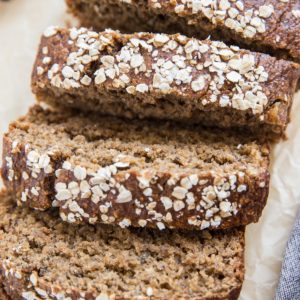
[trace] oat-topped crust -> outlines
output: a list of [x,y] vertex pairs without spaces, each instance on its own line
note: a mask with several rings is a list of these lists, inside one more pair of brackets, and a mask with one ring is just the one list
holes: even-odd
[[234,46],[228,47],[223,43],[204,40],[189,39],[181,35],[174,35],[139,33],[131,35],[124,35],[114,31],[96,33],[83,28],[70,30],[51,27],[46,30],[43,36],[33,72],[32,87],[39,100],[55,105],[69,106],[87,110],[124,116],[152,117],[202,123],[206,125],[224,127],[242,127],[270,134],[282,135],[289,120],[289,112],[300,70],[298,65],[262,54],[252,53]]
[[143,30],[150,31],[172,33],[178,32],[191,36],[205,38],[209,35],[214,39],[230,42],[290,59],[300,62],[300,2],[296,0],[191,0],[184,1],[180,0],[171,1],[159,0],[93,0],[89,1],[81,0],[66,0],[71,11],[79,17],[83,25],[101,30],[105,28],[111,28],[134,32]]
[[242,40],[245,44],[258,43],[272,49],[274,53],[282,51],[291,58],[300,61],[300,2],[297,0],[249,0],[244,1],[228,0],[204,0],[180,1],[149,0],[149,7],[156,9],[158,13],[174,13],[187,19],[189,24],[193,24],[202,23],[203,19],[208,19],[211,23],[206,32],[214,31],[218,28],[224,28],[234,35],[233,39],[237,41]]
[[161,300],[189,299],[194,300],[234,300],[238,299],[244,277],[244,229],[242,228],[220,232],[190,232],[171,230],[166,232],[144,229],[123,229],[111,225],[75,226],[63,223],[53,211],[46,213],[15,207],[15,201],[8,193],[2,192],[0,198],[0,279],[10,297],[15,300],[51,299],[94,300],[148,299]]
[[75,116],[67,112],[53,112],[34,107],[27,116],[12,124],[9,131],[4,138],[3,165],[2,172],[6,186],[15,193],[19,204],[43,210],[53,207],[59,208],[61,219],[71,223],[106,223],[117,224],[122,227],[135,226],[144,227],[197,229],[214,228],[227,228],[258,221],[268,196],[269,178],[268,168],[269,162],[269,150],[267,144],[258,142],[240,134],[236,135],[217,130],[213,131],[198,127],[179,127],[170,123],[139,121],[126,121],[110,117],[88,116],[81,115]]

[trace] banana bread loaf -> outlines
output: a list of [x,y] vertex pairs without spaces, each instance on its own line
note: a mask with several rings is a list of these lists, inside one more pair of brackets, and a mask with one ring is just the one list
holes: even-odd
[[239,45],[254,50],[273,54],[279,57],[300,61],[300,0],[248,0],[242,1],[220,0],[190,0],[186,1],[180,0],[171,1],[157,0],[88,0],[67,0],[70,11],[79,18],[83,26],[92,27],[100,31],[106,28],[111,28],[129,32],[136,32],[141,31],[175,33],[179,32],[188,36],[203,39],[209,36],[213,39]]
[[112,31],[98,33],[89,31],[83,28],[70,30],[51,27],[44,32],[32,75],[32,88],[38,99],[54,106],[65,106],[78,108],[82,110],[129,117],[150,117],[205,124],[209,126],[248,128],[262,135],[271,136],[282,136],[289,120],[289,114],[300,71],[299,65],[262,54],[254,53],[234,47],[228,47],[220,42],[200,41],[179,35],[171,35],[140,33],[125,35]]
[[198,127],[178,127],[171,123],[133,120],[129,121],[108,117],[73,115],[69,112],[58,112],[42,109],[36,105],[26,116],[11,124],[9,132],[4,136],[3,164],[2,173],[7,188],[15,194],[19,204],[43,210],[53,207],[59,207],[61,219],[73,223],[88,222],[92,224],[99,222],[117,224],[123,227],[134,226],[145,227],[197,229],[214,228],[228,228],[258,221],[268,196],[269,178],[268,168],[269,160],[269,150],[268,145],[240,135],[229,134],[224,131],[208,130]]
[[3,192],[0,197],[0,277],[9,296],[15,300],[56,299],[89,300],[138,299],[152,299],[173,300],[177,299],[212,300],[237,300],[242,285],[244,274],[244,228],[221,232],[188,232],[172,230],[167,232],[145,229],[122,229],[116,226],[106,225],[88,225],[76,226],[63,223],[54,212],[40,212],[15,207],[13,198]]

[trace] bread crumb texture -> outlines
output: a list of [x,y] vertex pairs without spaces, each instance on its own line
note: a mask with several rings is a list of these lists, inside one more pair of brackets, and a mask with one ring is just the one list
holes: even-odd
[[83,226],[69,225],[60,221],[55,212],[41,212],[15,207],[15,201],[6,193],[2,191],[0,205],[0,276],[6,291],[11,298],[16,300],[51,299],[86,299],[90,300],[127,299],[237,299],[241,288],[244,274],[243,254],[244,250],[244,229],[236,229],[220,233],[198,232],[180,232],[176,230],[165,232],[147,229],[124,229],[111,225]]

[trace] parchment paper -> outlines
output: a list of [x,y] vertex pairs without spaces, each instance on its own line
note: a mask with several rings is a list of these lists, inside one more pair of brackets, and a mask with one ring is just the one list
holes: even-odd
[[[270,194],[267,206],[259,223],[248,226],[246,234],[246,276],[240,300],[266,300],[273,299],[278,279],[285,246],[288,236],[298,211],[300,200],[300,92],[295,97],[292,116],[292,122],[287,130],[289,139],[274,147],[272,157],[271,175],[272,175]],[[0,3],[0,125],[0,132],[1,136],[6,129],[10,121],[25,113],[34,100],[30,90],[30,75],[40,35],[48,25],[63,25],[72,18],[66,15],[64,1],[60,0],[12,0],[8,2]]]

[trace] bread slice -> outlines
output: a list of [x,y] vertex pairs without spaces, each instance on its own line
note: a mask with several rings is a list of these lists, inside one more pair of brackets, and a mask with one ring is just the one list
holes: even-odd
[[98,33],[82,28],[78,29],[62,29],[51,27],[46,30],[42,38],[32,76],[32,88],[38,99],[54,106],[74,107],[82,110],[127,117],[169,119],[194,123],[201,123],[207,126],[229,127],[241,127],[268,136],[282,136],[289,121],[290,110],[300,72],[300,66],[294,63],[276,59],[264,54],[253,53],[234,47],[227,47],[224,43],[191,39],[178,35],[172,35],[141,33],[126,35],[113,31]]
[[128,299],[161,299],[170,300],[174,299],[232,300],[237,299],[242,285],[244,274],[244,229],[235,229],[223,232],[193,232],[173,231],[163,232],[145,229],[122,229],[116,226],[106,225],[90,226],[92,225],[75,226],[62,223],[55,212],[39,212],[15,207],[13,198],[3,192],[0,197],[0,277],[9,296],[14,300],[49,299],[85,299],[89,300]]
[[272,0],[264,1],[256,0],[238,1],[216,0],[200,1],[196,0],[186,1],[179,0],[175,1],[153,0],[148,1],[142,0],[130,0],[126,1],[120,0],[66,0],[69,10],[78,17],[83,25],[101,30],[108,28],[118,29],[127,32],[148,31],[152,32],[181,33],[193,37],[203,39],[209,36],[213,39],[220,40],[268,53],[274,54],[280,57],[300,61],[300,5],[298,0]]
[[17,197],[20,204],[42,210],[59,207],[61,219],[73,223],[89,222],[93,224],[99,222],[117,224],[124,228],[130,225],[144,227],[199,229],[212,228],[225,228],[242,225],[258,221],[268,196],[269,178],[268,168],[269,160],[269,146],[242,135],[229,134],[223,131],[209,131],[199,127],[179,127],[171,123],[135,120],[130,122],[112,117],[73,115],[69,112],[53,112],[35,106],[26,116],[11,124],[9,131],[4,137],[3,165],[2,172],[5,184]]

